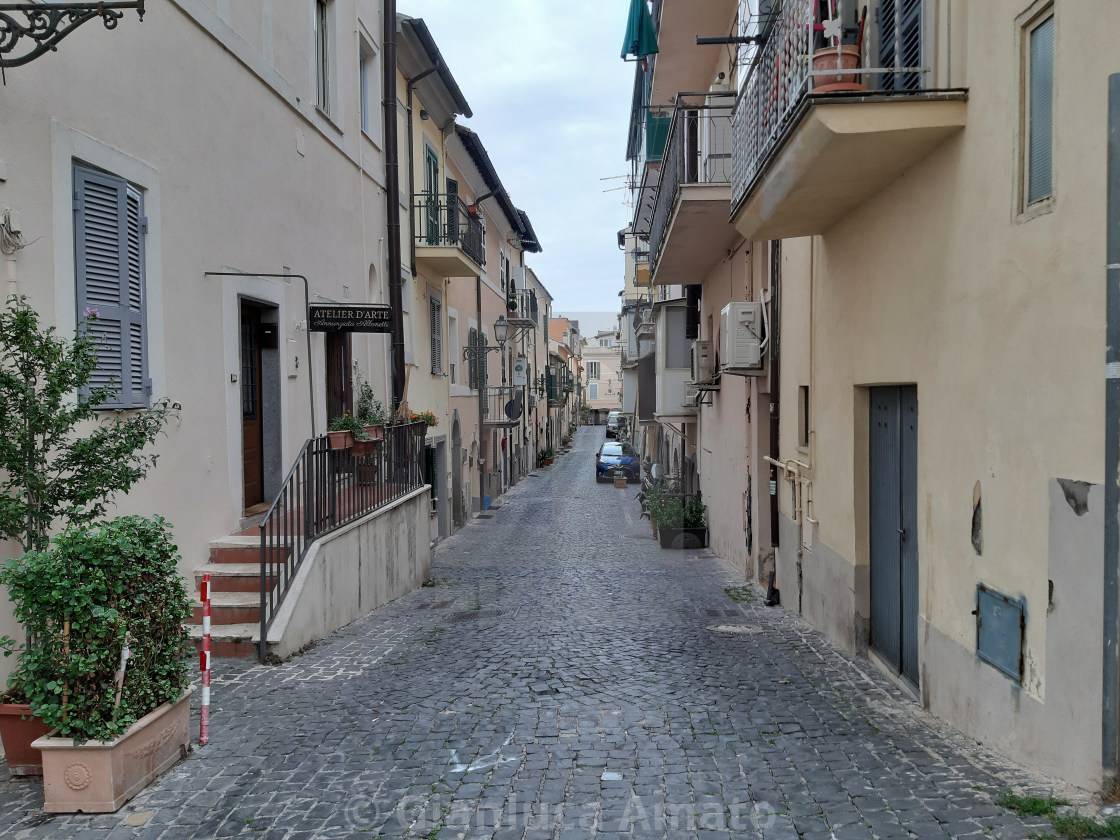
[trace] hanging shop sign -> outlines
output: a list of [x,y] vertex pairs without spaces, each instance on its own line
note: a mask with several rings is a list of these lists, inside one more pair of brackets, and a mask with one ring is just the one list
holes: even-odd
[[309,330],[315,332],[392,333],[392,307],[379,304],[310,304],[309,309]]

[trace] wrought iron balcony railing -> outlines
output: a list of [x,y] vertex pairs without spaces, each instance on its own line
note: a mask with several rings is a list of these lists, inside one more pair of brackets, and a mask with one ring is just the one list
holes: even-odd
[[512,288],[509,293],[507,299],[507,320],[510,325],[515,327],[532,328],[539,326],[539,307],[535,291],[531,289],[520,289]]
[[526,408],[524,391],[523,387],[505,386],[490,386],[487,391],[487,395],[482,407],[484,425],[491,427],[511,427],[519,424]]
[[424,194],[419,197],[414,209],[416,224],[416,242],[419,247],[457,247],[480,267],[485,267],[485,249],[484,230],[480,214],[456,195],[440,194]]
[[679,197],[682,185],[705,184],[730,184],[732,174],[731,157],[732,133],[731,116],[735,100],[733,91],[703,93],[679,93],[673,114],[656,192],[648,242],[654,273],[664,244],[668,225]]
[[[785,0],[773,21],[768,23],[764,44],[747,49],[747,79],[733,112],[732,209],[737,208],[795,118],[816,77],[834,91],[873,88],[876,93],[910,93],[922,91],[931,68],[921,65],[921,0],[905,3],[874,2],[865,24],[868,29],[877,26],[878,62],[888,66],[850,66],[842,52],[854,57],[857,65],[861,59],[854,45],[847,44],[860,30],[856,14],[864,0],[835,0],[833,24],[841,28],[843,48],[834,39],[822,36],[819,30],[830,31],[816,16],[816,0]],[[830,50],[836,50],[831,69],[813,70],[813,58]],[[828,97],[834,93],[817,89],[816,95]],[[862,43],[871,41],[865,33]]]

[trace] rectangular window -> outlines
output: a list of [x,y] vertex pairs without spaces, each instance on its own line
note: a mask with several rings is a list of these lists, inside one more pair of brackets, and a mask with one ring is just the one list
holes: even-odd
[[442,302],[432,295],[429,299],[430,330],[431,374],[436,375],[443,375],[443,354],[442,349],[443,345],[442,324]]
[[605,338],[599,338],[599,346],[604,347],[613,347],[613,338],[609,337]]
[[1026,123],[1027,144],[1025,182],[1026,202],[1028,206],[1049,198],[1053,195],[1052,180],[1054,68],[1054,16],[1052,12],[1028,30],[1028,41]]
[[148,366],[145,308],[145,242],[147,223],[143,210],[143,193],[119,177],[74,165],[74,224],[78,320],[87,322],[89,335],[97,341],[98,364],[90,383],[92,388],[110,388],[115,396],[103,405],[108,408],[135,408],[148,406],[151,389]]
[[500,268],[499,272],[500,276],[500,285],[503,292],[507,290],[507,284],[508,268],[509,264],[507,256],[504,249],[500,249]]
[[589,384],[588,389],[589,399],[594,400],[598,399],[598,386],[595,382],[591,384]]
[[687,315],[684,307],[676,306],[667,310],[665,314],[666,322],[666,358],[665,367],[671,369],[689,369],[691,364],[691,343],[685,336],[685,326]]
[[315,0],[315,33],[316,87],[316,105],[326,113],[330,114],[330,80],[331,54],[329,0]]
[[590,361],[587,363],[588,379],[591,380],[598,380],[600,377],[600,362],[596,361]]
[[363,37],[360,43],[359,70],[361,130],[374,141],[380,142],[380,122],[378,118],[379,78],[379,67],[375,50]]

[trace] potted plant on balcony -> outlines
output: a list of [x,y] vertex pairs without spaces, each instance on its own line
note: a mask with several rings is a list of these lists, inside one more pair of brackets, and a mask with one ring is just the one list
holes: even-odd
[[367,436],[375,441],[383,439],[386,416],[384,405],[375,395],[370,383],[363,378],[359,371],[355,376],[355,390],[356,394],[355,415]]
[[438,417],[432,411],[425,411],[421,412],[411,412],[411,422],[424,422],[426,427],[430,428],[438,425],[439,421]]
[[328,427],[328,436],[332,450],[347,449],[351,447],[356,436],[365,434],[363,427],[356,418],[346,411],[345,413],[332,419]]
[[[88,336],[85,325],[99,318],[98,309],[87,308],[73,340],[62,339],[54,328],[41,326],[37,312],[26,303],[26,297],[10,297],[0,316],[0,537],[19,543],[24,552],[46,549],[52,528],[92,522],[102,516],[113,497],[130,489],[155,465],[156,455],[143,451],[155,440],[172,412],[167,401],[156,402],[150,409],[119,413],[100,410],[115,397],[115,387],[93,388],[88,387],[98,363],[96,341]],[[36,775],[42,772],[41,755],[30,744],[47,730],[46,724],[35,718],[19,669],[8,680],[7,689],[0,697],[0,736],[12,775]],[[0,643],[6,657],[21,649],[17,642],[4,636]],[[17,611],[21,604],[11,592]],[[25,626],[25,641],[31,635]]]
[[179,557],[164,519],[126,516],[95,524],[71,526],[53,539],[45,550],[33,550],[4,564],[0,579],[13,595],[17,616],[29,633],[29,641],[21,654],[16,676],[37,716],[53,730],[32,744],[43,753],[44,809],[49,812],[105,812],[114,811],[189,751],[189,637],[184,624],[191,613],[190,600],[177,569]]
[[[829,17],[825,18],[822,13],[820,21],[813,29],[823,32],[824,44],[813,52],[811,68],[815,71],[838,71],[836,74],[812,76],[812,87],[814,92],[855,91],[867,90],[867,86],[858,82],[858,73],[841,71],[852,71],[860,67],[862,48],[862,36],[865,19],[860,20],[858,28],[845,30],[842,20],[837,15],[834,0],[828,0],[826,10]],[[845,38],[855,32],[855,43],[845,43]]]

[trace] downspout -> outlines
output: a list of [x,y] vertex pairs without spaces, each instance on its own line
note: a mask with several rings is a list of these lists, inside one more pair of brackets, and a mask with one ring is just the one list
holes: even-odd
[[389,302],[392,313],[392,384],[394,405],[399,405],[404,399],[405,370],[405,358],[401,271],[402,265],[400,236],[401,230],[399,199],[399,153],[397,131],[397,52],[396,29],[397,21],[396,0],[385,0],[383,14],[383,92],[385,161],[386,173],[386,207],[388,250]]
[[[479,511],[483,511],[483,503],[485,475],[483,468],[485,463],[483,438],[484,422],[484,408],[487,395],[488,381],[482,381],[482,372],[485,368],[486,352],[486,340],[480,340],[475,351],[477,355],[480,351],[482,356],[477,356],[476,368],[478,374],[478,448],[479,492]],[[482,337],[483,322],[481,282],[481,276],[476,274],[476,298],[478,333]]]
[[1106,787],[1116,785],[1120,774],[1118,732],[1120,728],[1120,591],[1120,74],[1112,74],[1109,79],[1107,156],[1106,290],[1105,478],[1103,638],[1102,765]]
[[415,219],[416,198],[415,189],[415,166],[413,116],[413,90],[416,84],[424,78],[441,68],[438,60],[434,65],[406,81],[407,103],[406,107],[407,121],[407,138],[409,153],[408,157],[409,173],[409,198],[410,268],[412,276],[416,276],[416,242]]

